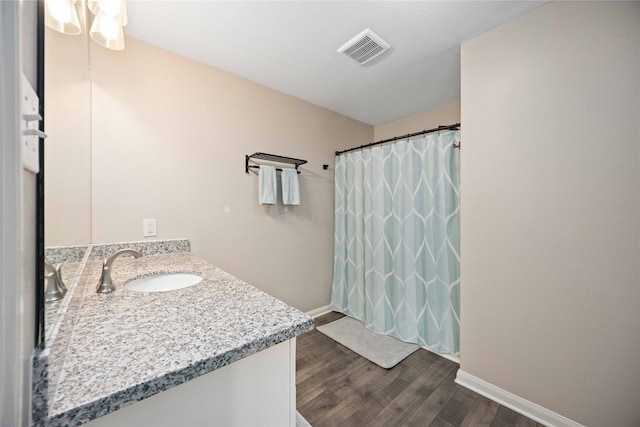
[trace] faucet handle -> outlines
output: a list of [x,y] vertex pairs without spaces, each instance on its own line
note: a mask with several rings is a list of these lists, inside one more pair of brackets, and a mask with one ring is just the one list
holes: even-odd
[[66,293],[67,289],[64,283],[61,270],[63,263],[59,263],[54,265],[54,271],[58,284],[65,294]]
[[63,298],[67,291],[62,280],[61,269],[62,263],[57,264],[54,266],[50,261],[45,258],[45,278],[46,288],[45,295],[46,293],[45,302],[52,302]]

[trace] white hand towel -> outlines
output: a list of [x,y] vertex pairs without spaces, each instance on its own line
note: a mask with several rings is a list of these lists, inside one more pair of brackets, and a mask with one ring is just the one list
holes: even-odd
[[259,176],[259,205],[274,205],[276,202],[276,168],[272,166],[260,165]]
[[300,200],[299,189],[298,174],[296,169],[288,168],[283,168],[281,178],[283,203],[286,205],[300,205]]

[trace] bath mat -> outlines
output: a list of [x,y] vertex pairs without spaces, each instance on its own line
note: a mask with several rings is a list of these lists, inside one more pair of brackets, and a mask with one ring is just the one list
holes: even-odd
[[315,329],[326,335],[376,364],[386,369],[391,368],[421,347],[417,345],[404,342],[393,337],[379,334],[370,331],[358,320],[348,317],[344,317]]
[[297,411],[296,412],[296,427],[312,427],[310,423]]

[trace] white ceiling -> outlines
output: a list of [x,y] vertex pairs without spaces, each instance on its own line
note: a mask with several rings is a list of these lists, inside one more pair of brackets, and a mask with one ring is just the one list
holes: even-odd
[[[542,5],[547,1],[185,1],[128,0],[129,23],[125,29],[127,35],[232,73],[274,89],[372,125],[381,124],[460,100],[460,43]],[[363,66],[335,51],[367,27],[371,29],[392,45],[392,50]]]

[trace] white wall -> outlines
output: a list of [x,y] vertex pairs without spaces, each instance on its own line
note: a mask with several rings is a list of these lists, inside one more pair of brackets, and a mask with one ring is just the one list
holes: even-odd
[[590,426],[640,426],[640,278],[639,274],[640,166],[640,2],[553,2],[462,45],[462,149],[461,153],[462,235],[461,370],[578,422]]
[[[158,239],[187,238],[191,240],[192,252],[304,312],[329,304],[333,261],[333,166],[336,150],[370,142],[373,137],[373,127],[222,71],[128,37],[125,51],[116,53],[90,43],[90,207],[91,241],[95,243],[142,240],[142,219],[157,218]],[[258,176],[244,173],[245,154],[264,152],[305,159],[310,162],[300,168],[301,206],[292,207],[257,205]],[[60,185],[60,193],[48,198],[48,208],[74,211],[75,197],[66,197],[65,185]],[[52,51],[70,49],[69,44],[58,38],[49,38]],[[84,227],[86,215],[77,220],[58,214],[71,229],[75,224]],[[55,242],[47,240],[48,245],[72,244],[80,242],[76,238],[66,241],[63,232]],[[47,159],[55,164],[60,155],[54,148]],[[78,213],[87,207],[80,197]],[[76,157],[81,162],[86,151],[82,149]],[[330,164],[330,170],[323,170],[322,164]],[[65,64],[58,61],[57,66],[65,70]],[[80,84],[74,86],[85,94]],[[57,168],[62,175],[65,168]]]

